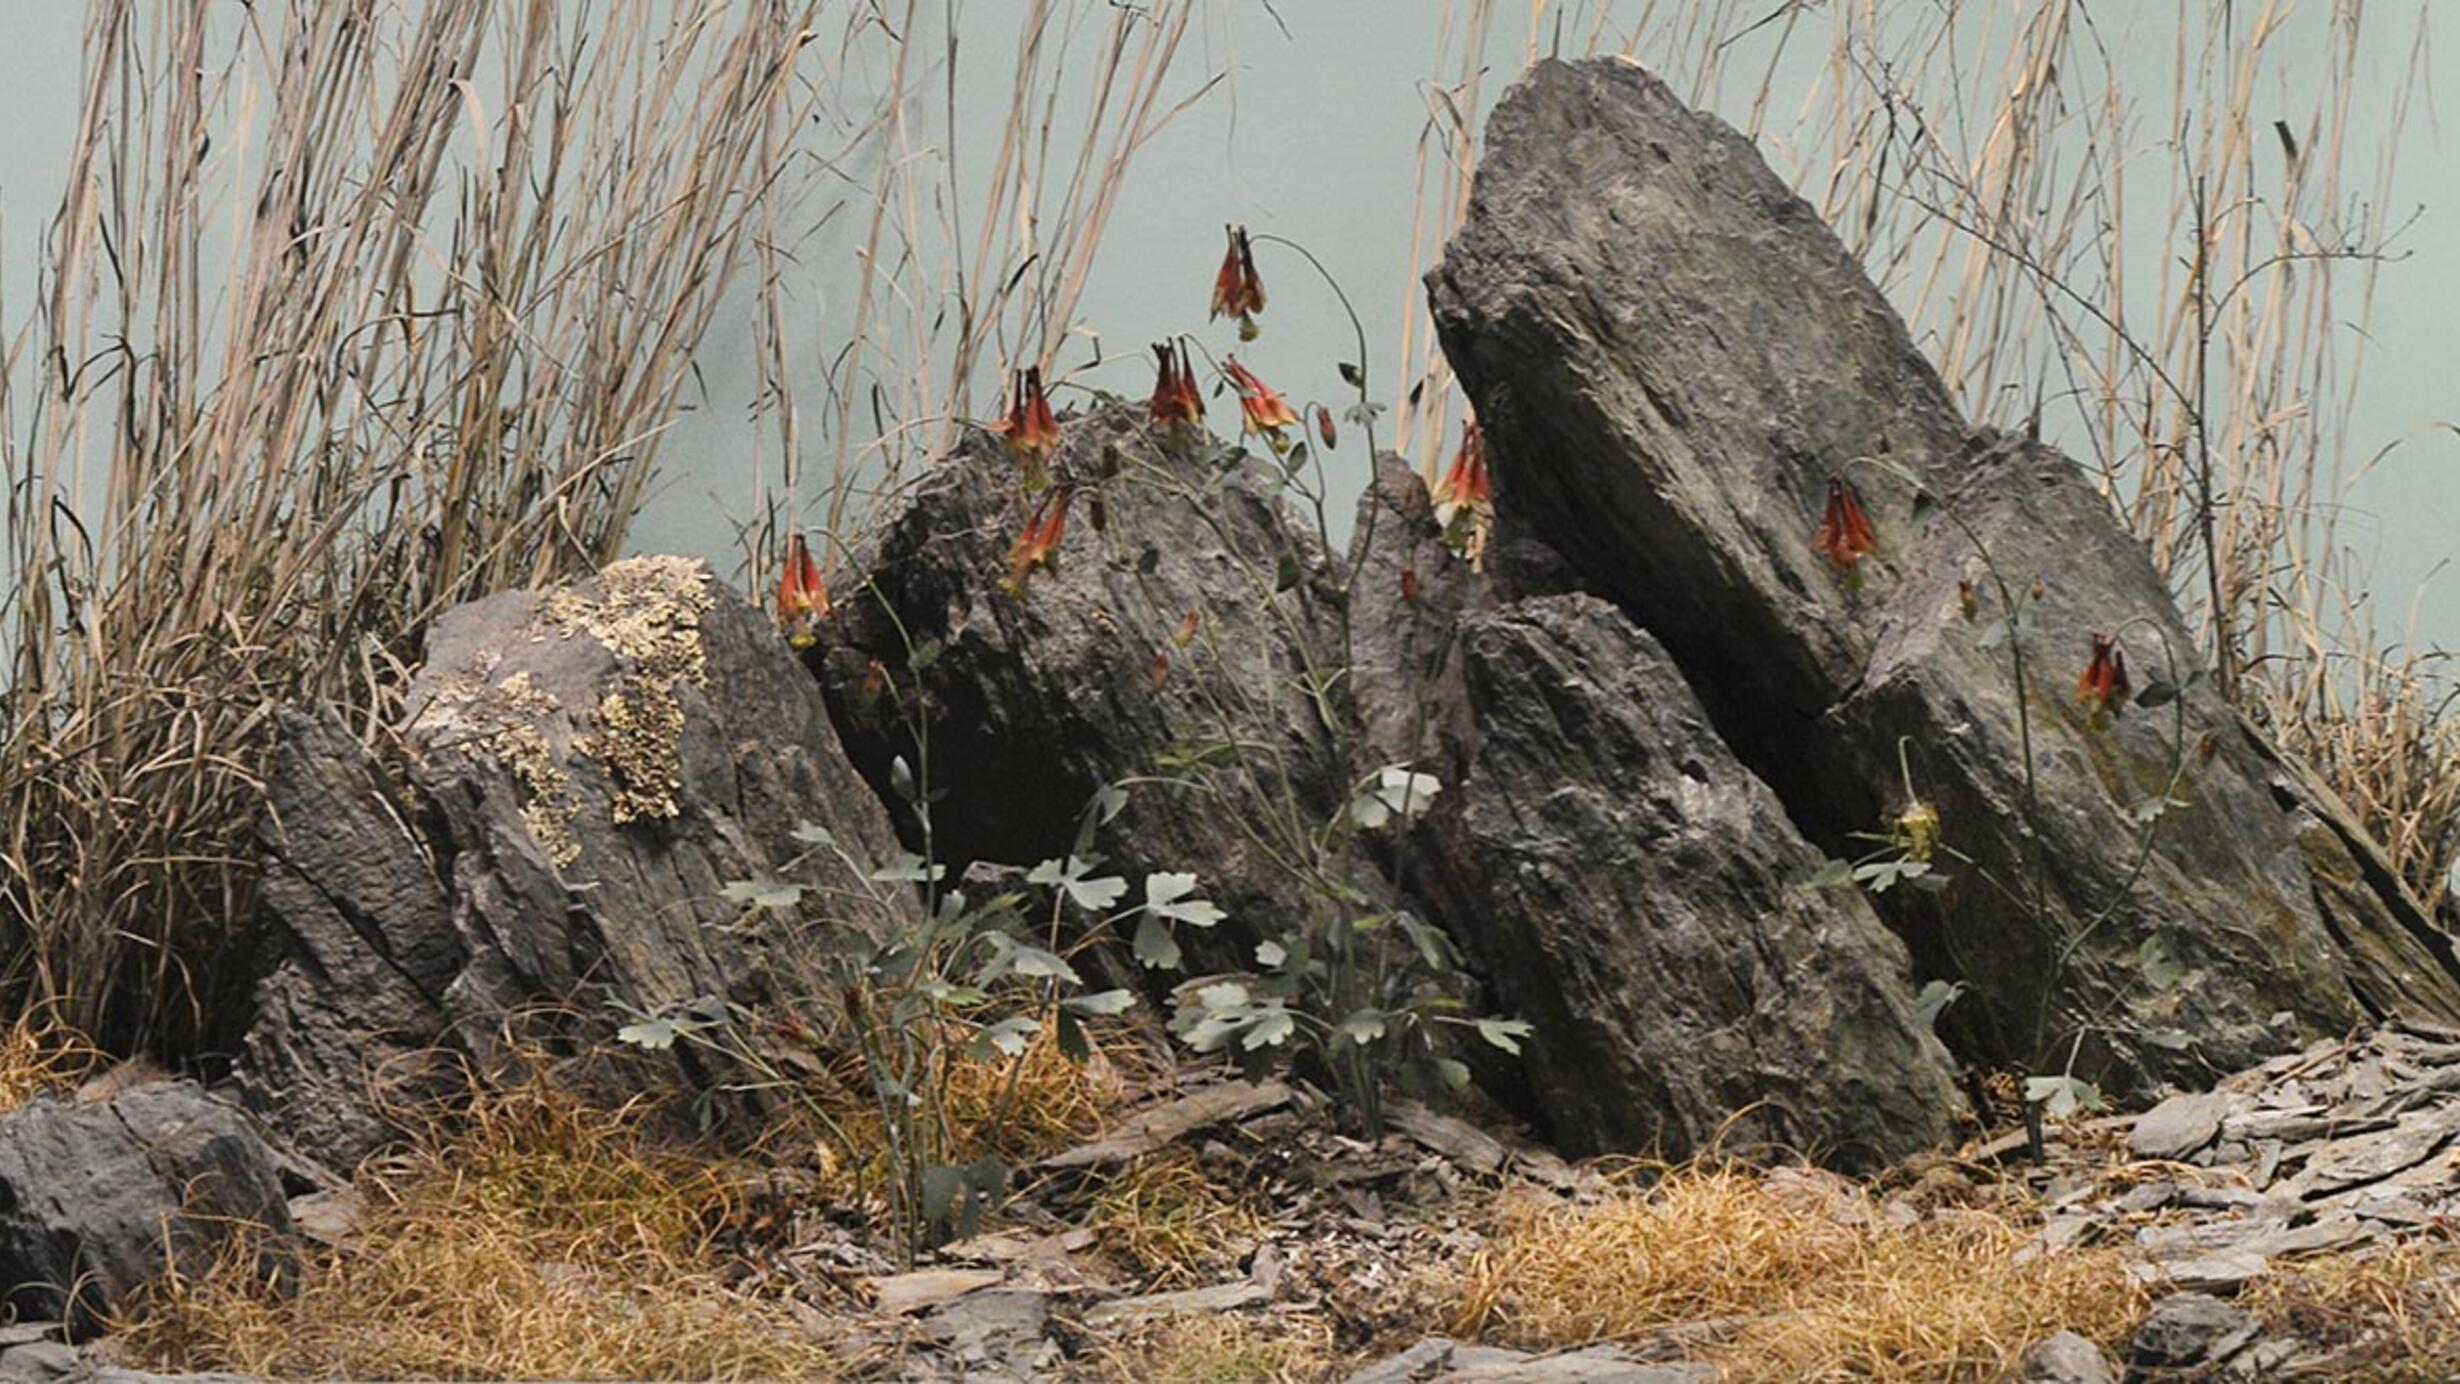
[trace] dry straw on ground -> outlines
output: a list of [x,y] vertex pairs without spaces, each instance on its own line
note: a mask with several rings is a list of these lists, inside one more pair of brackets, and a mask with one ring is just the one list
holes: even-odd
[[253,1261],[234,1260],[193,1278],[172,1279],[144,1299],[125,1322],[129,1351],[157,1368],[225,1371],[262,1378],[755,1379],[834,1377],[845,1363],[780,1300],[738,1292],[739,1267],[717,1242],[735,1214],[748,1171],[705,1150],[665,1145],[644,1133],[645,1110],[593,1111],[543,1082],[486,1096],[449,1127],[439,1124],[412,1152],[368,1166],[357,1181],[367,1205],[362,1229],[344,1245],[309,1251],[288,1284],[260,1280]]
[[1978,1209],[1900,1225],[1866,1191],[1837,1179],[1692,1165],[1665,1170],[1591,1207],[1510,1199],[1498,1206],[1490,1245],[1475,1257],[1460,1282],[1455,1332],[1522,1346],[1565,1346],[1690,1328],[1691,1345],[1738,1380],[1992,1380],[2036,1339],[2065,1328],[2111,1344],[2131,1332],[2146,1300],[2111,1250],[2026,1256],[2029,1228],[2008,1216]]

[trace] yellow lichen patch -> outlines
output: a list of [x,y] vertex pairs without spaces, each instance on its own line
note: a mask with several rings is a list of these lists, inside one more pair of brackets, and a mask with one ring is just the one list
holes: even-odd
[[497,659],[492,656],[452,677],[433,699],[423,717],[434,723],[457,723],[467,727],[473,739],[511,772],[524,797],[520,815],[532,839],[556,868],[568,867],[581,853],[570,829],[573,813],[570,780],[541,724],[561,707],[553,696],[535,685],[528,671],[517,672],[498,683],[487,682]]
[[670,555],[617,561],[598,574],[593,595],[570,587],[549,593],[538,608],[542,626],[556,627],[564,638],[584,632],[624,659],[628,666],[597,707],[598,732],[574,746],[606,766],[612,790],[611,817],[616,824],[673,818],[679,810],[679,750],[684,719],[677,688],[705,685],[707,666],[700,621],[712,603],[708,573],[698,561]]

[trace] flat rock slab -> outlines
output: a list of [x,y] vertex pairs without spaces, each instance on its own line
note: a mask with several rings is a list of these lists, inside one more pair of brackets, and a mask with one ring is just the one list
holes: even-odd
[[1268,1303],[1274,1296],[1272,1289],[1255,1281],[1241,1281],[1198,1288],[1111,1300],[1093,1307],[1084,1316],[1086,1326],[1097,1328],[1181,1315],[1219,1313]]
[[1249,1118],[1280,1107],[1291,1099],[1291,1089],[1280,1081],[1231,1081],[1212,1086],[1132,1115],[1108,1135],[1044,1159],[1035,1166],[1043,1170],[1080,1170],[1117,1166],[1166,1148],[1200,1130]]
[[2192,1093],[2171,1097],[2144,1114],[2137,1122],[2129,1138],[2130,1150],[2139,1158],[2159,1160],[2181,1160],[2211,1144],[2220,1132],[2224,1117],[2240,1104],[2227,1095],[2216,1093]]
[[1506,1349],[1464,1344],[1440,1337],[1430,1338],[1349,1377],[1345,1384],[1710,1384],[1717,1376],[1712,1366],[1689,1363],[1641,1363],[1615,1346],[1597,1346],[1562,1354],[1534,1355]]

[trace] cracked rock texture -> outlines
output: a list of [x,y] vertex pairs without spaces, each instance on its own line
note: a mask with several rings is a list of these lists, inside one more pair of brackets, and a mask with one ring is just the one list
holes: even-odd
[[[339,723],[303,713],[285,720],[260,838],[267,867],[262,923],[278,961],[263,980],[238,1071],[251,1108],[302,1149],[345,1167],[390,1137],[385,1107],[452,1087],[461,1055],[490,1059],[508,1021],[539,1005],[562,1007],[561,1026],[604,1039],[622,1006],[650,1014],[830,993],[828,934],[723,897],[728,882],[771,877],[812,848],[792,836],[800,823],[820,824],[866,872],[897,850],[883,809],[845,759],[816,686],[761,612],[734,596],[697,563],[661,557],[619,562],[591,581],[545,593],[506,593],[447,612],[405,700],[403,790]],[[895,888],[848,877],[830,914],[834,927],[876,929],[912,903]],[[635,1084],[648,1074],[618,1063],[595,1076]],[[673,1058],[703,1082],[702,1058],[679,1044]]]

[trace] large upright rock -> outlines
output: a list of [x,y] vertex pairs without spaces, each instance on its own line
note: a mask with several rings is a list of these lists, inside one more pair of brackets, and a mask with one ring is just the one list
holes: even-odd
[[[1255,941],[1279,936],[1327,897],[1299,834],[1316,830],[1344,801],[1343,749],[1324,712],[1348,694],[1330,674],[1343,655],[1319,544],[1242,453],[1184,440],[1165,446],[1126,408],[1069,420],[1051,469],[1075,495],[1055,567],[1015,583],[1010,552],[1039,498],[1021,495],[1017,464],[989,437],[970,439],[905,494],[859,559],[861,583],[846,583],[818,661],[854,761],[892,799],[891,765],[900,758],[928,776],[935,850],[950,864],[1028,865],[1069,852],[1088,801],[1103,784],[1140,780],[1097,842],[1109,872],[1190,871],[1229,918],[1211,933],[1180,929],[1190,970],[1247,968]],[[1227,798],[1193,785],[1208,775]]]
[[[2139,685],[2197,658],[2163,582],[2074,464],[2039,447],[1974,437],[1880,293],[1826,228],[1731,128],[1691,111],[1634,64],[1540,63],[1495,112],[1469,218],[1429,281],[1441,336],[1486,429],[1498,504],[1664,642],[1721,732],[1816,842],[1842,856],[1918,797],[1940,809],[1947,844],[1974,857],[1944,895],[1895,890],[1883,902],[1926,972],[1969,981],[1974,993],[1949,1012],[1950,1035],[1973,1059],[2037,1066],[2064,1059],[2057,1037],[2085,1029],[2082,1064],[2124,1086],[2198,1076],[2386,1011],[2460,1015],[2448,944],[2333,807],[2267,752],[2209,690],[2094,731],[2071,692],[2092,632],[2120,632]],[[1853,584],[1812,546],[1831,475],[1859,486],[1881,542]],[[2024,624],[2028,685],[2021,722],[2007,654],[1985,634],[1996,600],[1973,538],[2020,591],[2039,577],[2045,593]],[[2135,813],[2162,797],[2183,739],[2188,772],[2141,868]],[[1918,524],[1907,485],[1858,460],[1878,456],[1910,471],[1948,513]],[[1959,577],[1981,585],[1983,622],[1962,618]],[[2023,905],[2038,882],[2049,927],[2034,928]],[[2022,847],[2029,799],[2044,869]],[[2029,729],[2038,777],[2028,788],[2022,744]]]
[[233,1247],[235,1237],[253,1237],[252,1249],[269,1257],[281,1252],[293,1228],[274,1155],[242,1115],[188,1081],[135,1085],[102,1102],[79,1103],[42,1095],[0,1116],[0,1297],[13,1321],[63,1320],[79,1335],[98,1327],[137,1290],[169,1271],[197,1273]]
[[1915,1010],[1906,951],[1861,897],[1812,885],[1822,856],[1794,830],[1772,793],[1726,749],[1665,651],[1611,604],[1587,595],[1522,600],[1465,620],[1458,635],[1466,705],[1443,776],[1458,786],[1434,806],[1421,873],[1442,917],[1490,977],[1499,1006],[1536,1025],[1527,1063],[1538,1104],[1560,1141],[1577,1153],[1640,1150],[1676,1159],[1713,1148],[1735,1154],[1770,1146],[1812,1153],[1840,1166],[1873,1167],[1949,1138],[1960,1103],[1947,1054]]
[[1356,685],[1362,729],[1388,756],[1413,758],[1446,787],[1391,863],[1487,978],[1497,1007],[1530,1022],[1518,1100],[1569,1150],[1642,1151],[1670,1158],[1784,1148],[1856,1168],[1882,1163],[1949,1138],[1962,1105],[1945,1051],[1915,1010],[1907,953],[1862,898],[1812,887],[1821,860],[1762,782],[1733,757],[1666,651],[1612,604],[1585,593],[1548,594],[1557,560],[1523,550],[1497,575],[1475,572],[1440,543],[1423,485],[1404,463],[1388,458],[1363,500],[1353,542]]
[[[576,586],[495,596],[446,612],[406,698],[403,793],[338,724],[303,716],[288,720],[267,793],[265,927],[276,953],[238,1069],[253,1109],[307,1152],[345,1163],[389,1137],[385,1106],[438,1088],[460,1054],[484,1054],[511,1015],[558,1005],[588,1034],[604,1037],[623,1008],[654,1013],[711,1002],[759,1011],[832,994],[831,939],[888,927],[914,907],[900,885],[869,882],[794,835],[801,823],[820,824],[866,872],[898,850],[882,807],[845,759],[818,688],[761,612],[733,596],[696,561],[631,558]],[[797,914],[727,899],[729,882],[772,878],[805,881],[826,907]],[[678,1048],[687,1073],[709,1079],[698,1055]]]

